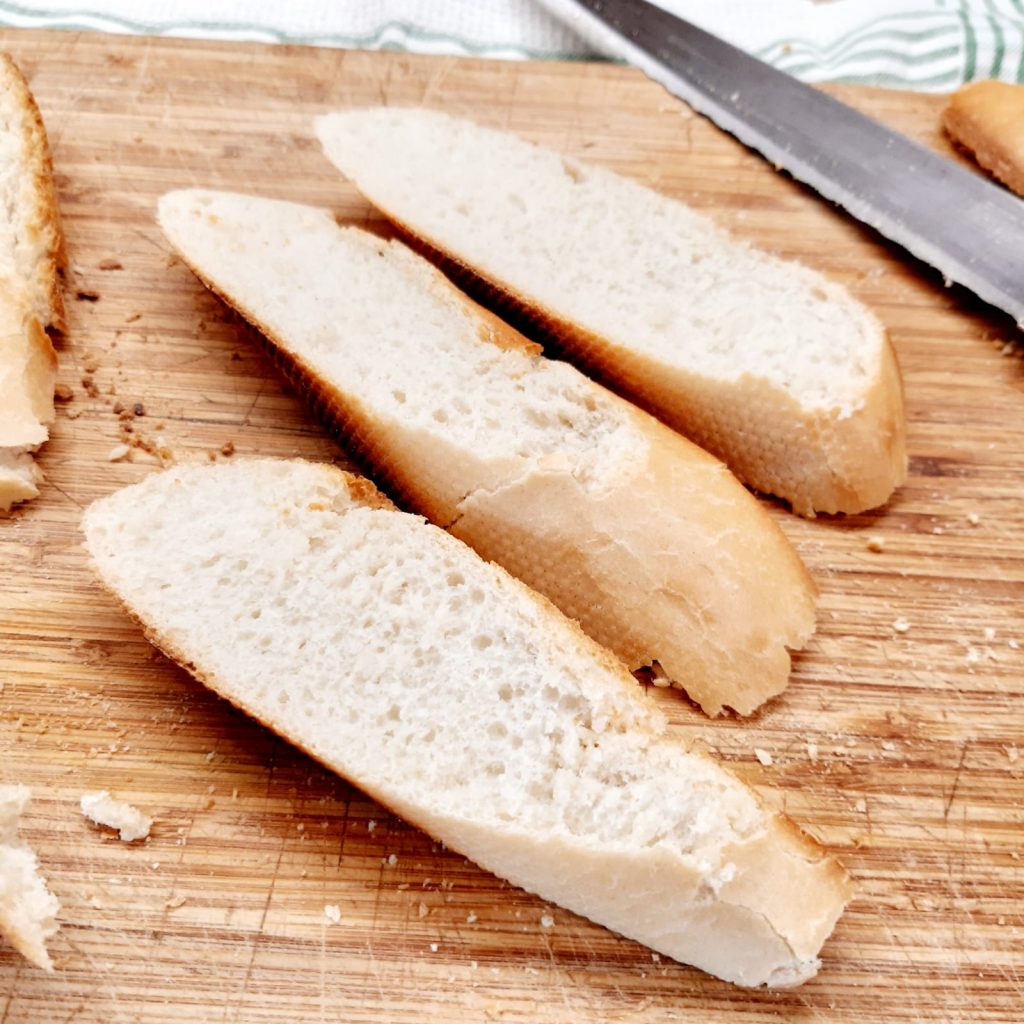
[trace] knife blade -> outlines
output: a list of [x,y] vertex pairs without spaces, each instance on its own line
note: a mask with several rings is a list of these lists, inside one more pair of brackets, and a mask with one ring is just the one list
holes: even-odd
[[799,81],[692,24],[644,0],[572,0],[579,16],[570,24],[600,44],[613,32],[617,50],[674,94],[736,138],[939,271],[1013,317],[1024,330],[1024,202],[979,175],[931,151],[821,91]]

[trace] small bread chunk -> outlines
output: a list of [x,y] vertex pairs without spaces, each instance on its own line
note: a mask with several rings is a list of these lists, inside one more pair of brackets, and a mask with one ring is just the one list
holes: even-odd
[[151,641],[208,686],[442,842],[499,875],[670,956],[746,986],[796,984],[816,973],[819,951],[851,893],[844,869],[786,819],[768,811],[750,788],[706,756],[686,749],[668,730],[665,718],[622,665],[547,602],[446,532],[392,507],[368,482],[323,464],[268,459],[176,467],[93,503],[84,516],[85,539],[100,578],[140,623]]
[[36,497],[42,476],[31,455],[48,437],[48,427],[55,417],[53,399],[56,375],[56,355],[44,328],[64,329],[64,312],[57,271],[63,260],[63,245],[52,178],[52,167],[43,123],[26,82],[9,56],[0,52],[0,278],[5,283],[0,293],[0,511],[7,512],[14,503]]
[[723,461],[748,485],[784,498],[801,514],[862,511],[884,503],[907,473],[902,385],[892,348],[877,318],[841,286],[805,266],[753,249],[684,204],[602,168],[586,165],[513,136],[431,110],[387,107],[325,115],[315,126],[328,158],[398,227],[442,260],[449,273],[485,303],[517,319]]
[[943,128],[955,142],[972,153],[978,163],[1019,195],[1024,195],[1024,86],[993,80],[971,82],[953,93],[942,115]]
[[149,836],[152,820],[130,804],[113,799],[107,790],[83,794],[80,801],[80,807],[83,814],[97,825],[117,830],[121,841],[128,842],[144,839]]
[[158,217],[168,239],[200,278],[265,333],[287,373],[302,386],[367,466],[409,505],[545,595],[635,670],[656,663],[711,715],[728,706],[745,715],[787,686],[791,649],[802,648],[814,629],[814,587],[784,534],[721,462],[565,363],[548,359],[517,333],[468,299],[431,264],[405,247],[353,228],[340,228],[327,210],[245,195],[188,189],[162,197]]
[[35,855],[28,845],[17,837],[18,821],[29,800],[29,791],[25,786],[0,785],[0,932],[22,955],[41,968],[52,972],[53,966],[44,943],[59,930],[56,918],[60,905],[38,873],[38,863]]

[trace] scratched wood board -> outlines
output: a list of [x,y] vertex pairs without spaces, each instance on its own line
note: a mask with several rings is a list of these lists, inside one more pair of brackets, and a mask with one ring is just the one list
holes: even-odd
[[[41,496],[0,526],[0,781],[25,781],[36,794],[24,827],[63,906],[52,977],[0,949],[0,1021],[208,1022],[629,1021],[1014,1021],[1024,1016],[1024,877],[1019,857],[1024,816],[1024,628],[1024,413],[1024,366],[1013,325],[769,167],[633,71],[609,65],[499,62],[61,33],[5,32],[2,39],[29,76],[49,128],[70,255],[68,335],[60,342],[60,381],[72,390],[39,461],[48,479]],[[706,745],[842,857],[859,891],[826,947],[820,976],[795,991],[746,992],[689,969],[499,881],[405,824],[215,697],[156,653],[92,579],[80,543],[79,514],[92,499],[153,472],[162,460],[294,454],[349,465],[345,453],[277,374],[249,332],[173,260],[152,218],[155,199],[170,187],[208,185],[327,205],[349,222],[384,226],[322,156],[310,127],[316,113],[349,105],[420,104],[470,116],[621,171],[702,208],[743,236],[845,282],[886,322],[904,369],[912,476],[886,508],[870,514],[805,521],[766,501],[821,586],[819,633],[796,662],[790,689],[752,719],[708,721],[678,694],[651,690],[681,736]],[[844,87],[843,98],[946,153],[936,125],[941,98]],[[77,812],[81,792],[106,788],[156,819],[149,842],[130,846],[98,831]],[[127,460],[109,461],[121,443],[133,446]]]

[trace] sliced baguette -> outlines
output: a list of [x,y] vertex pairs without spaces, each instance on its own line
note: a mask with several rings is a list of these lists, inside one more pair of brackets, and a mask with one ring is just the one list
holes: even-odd
[[38,862],[31,848],[17,836],[18,822],[29,800],[29,791],[25,786],[1,785],[0,790],[0,932],[22,955],[41,968],[52,972],[53,966],[45,944],[58,930],[56,916],[60,908],[58,901],[48,890],[38,871]]
[[63,259],[63,244],[52,177],[52,166],[41,116],[25,80],[8,54],[0,54],[0,397],[0,511],[8,511],[14,503],[36,497],[41,474],[31,455],[48,437],[48,426],[54,419],[53,395],[56,376],[56,355],[44,328],[64,329],[64,313],[57,274]]
[[726,705],[746,714],[785,687],[791,666],[787,648],[800,648],[814,629],[814,591],[805,569],[779,529],[721,463],[565,364],[549,361],[515,332],[465,298],[434,267],[402,246],[352,228],[340,229],[326,211],[256,197],[186,190],[162,197],[158,218],[167,237],[200,278],[266,334],[300,383],[317,397],[366,463],[408,503],[541,592],[634,668],[656,663],[712,715]]
[[878,320],[840,286],[808,268],[770,256],[732,238],[695,210],[610,172],[578,163],[514,137],[432,111],[388,108],[332,114],[319,118],[315,127],[328,156],[384,214],[424,247],[448,260],[459,283],[481,285],[484,301],[520,317],[609,382],[723,460],[751,486],[786,499],[798,513],[856,512],[882,504],[906,475],[905,428],[901,383],[893,351]]
[[99,577],[142,625],[150,640],[204,683],[435,837],[507,879],[664,953],[742,985],[795,985],[816,972],[818,953],[850,894],[844,870],[786,819],[769,813],[739,779],[667,736],[664,718],[621,665],[542,598],[438,528],[393,508],[368,482],[325,465],[268,459],[176,467],[94,503],[83,518],[86,541]]

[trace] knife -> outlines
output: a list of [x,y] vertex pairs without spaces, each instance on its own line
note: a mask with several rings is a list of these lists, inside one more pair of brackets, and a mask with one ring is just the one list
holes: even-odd
[[1024,330],[1024,201],[951,160],[934,153],[858,111],[747,54],[710,33],[643,0],[576,0],[549,6],[564,17],[574,7],[571,26],[594,41],[624,55],[647,74],[740,141],[942,273],[948,285],[953,280],[1011,315]]

